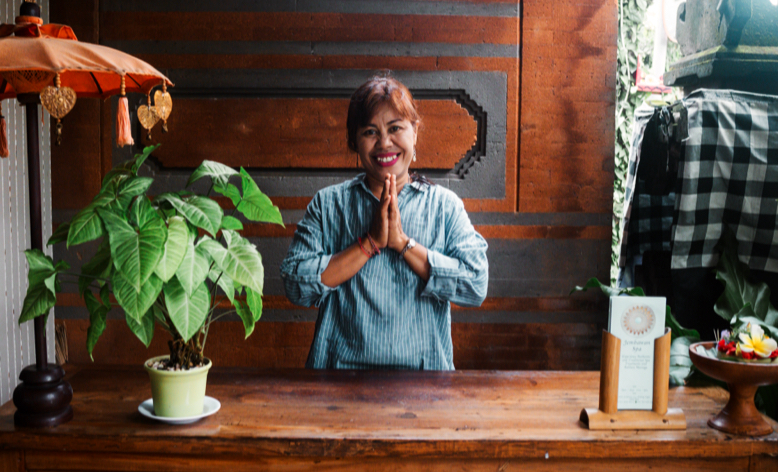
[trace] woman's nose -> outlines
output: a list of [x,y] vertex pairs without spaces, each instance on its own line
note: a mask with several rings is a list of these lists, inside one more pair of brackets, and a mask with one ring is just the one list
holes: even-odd
[[390,135],[388,134],[382,134],[379,139],[379,142],[382,148],[387,148],[391,146],[391,142]]

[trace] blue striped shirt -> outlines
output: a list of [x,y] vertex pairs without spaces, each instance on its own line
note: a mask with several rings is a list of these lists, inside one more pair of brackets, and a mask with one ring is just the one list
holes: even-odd
[[405,185],[397,196],[403,231],[429,250],[430,278],[426,283],[415,273],[398,253],[388,248],[372,258],[349,280],[334,288],[321,283],[321,276],[332,256],[344,250],[369,230],[379,200],[367,188],[362,174],[352,180],[323,189],[315,195],[297,229],[281,270],[287,296],[293,303],[306,306],[316,305],[319,309],[314,338],[306,364],[307,368],[326,368],[363,369],[380,368],[454,370],[450,302],[463,306],[480,306],[486,295],[488,279],[487,242],[474,230],[460,199],[448,189],[416,182]]

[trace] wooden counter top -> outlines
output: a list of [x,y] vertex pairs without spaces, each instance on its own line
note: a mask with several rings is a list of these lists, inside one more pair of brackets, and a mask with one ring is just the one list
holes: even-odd
[[619,463],[633,470],[670,463],[684,466],[681,470],[696,470],[697,463],[710,470],[778,470],[778,433],[761,438],[733,437],[707,427],[706,420],[724,405],[728,393],[716,387],[671,388],[668,405],[682,408],[687,418],[687,431],[589,431],[577,420],[582,407],[597,407],[599,372],[507,372],[485,371],[434,372],[375,372],[288,370],[267,371],[219,368],[217,364],[209,374],[207,394],[222,401],[221,411],[192,425],[172,426],[144,418],[136,408],[151,395],[148,379],[142,367],[70,366],[66,369],[75,394],[72,403],[75,415],[70,423],[48,430],[17,430],[13,425],[14,406],[9,402],[0,409],[0,448],[5,449],[5,460],[23,461],[27,470],[153,470],[153,462],[176,459],[184,470],[182,455],[197,455],[200,465],[244,460],[248,464],[264,464],[260,469],[300,470],[296,460],[313,465],[333,463],[353,471],[365,464],[399,460],[411,468],[452,463],[470,464],[474,470],[497,470],[500,464],[546,465],[577,464],[603,471],[602,464]]

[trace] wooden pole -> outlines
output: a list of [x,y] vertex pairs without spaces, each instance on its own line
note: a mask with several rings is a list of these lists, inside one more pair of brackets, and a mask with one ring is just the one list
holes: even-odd
[[[25,367],[20,374],[21,383],[14,389],[13,400],[17,410],[14,416],[15,426],[34,427],[52,427],[69,421],[74,416],[70,403],[72,399],[72,389],[69,383],[62,380],[65,374],[60,366],[48,363],[47,356],[45,325],[45,316],[40,316],[34,319],[34,328],[36,364]],[[33,93],[19,94],[17,100],[26,107],[26,124],[28,155],[28,178],[30,190],[30,219],[31,245],[33,249],[43,250],[41,186],[38,117],[39,96]]]

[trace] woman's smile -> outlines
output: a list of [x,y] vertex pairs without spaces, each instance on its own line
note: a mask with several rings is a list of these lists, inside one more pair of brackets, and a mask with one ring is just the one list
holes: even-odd
[[401,153],[378,153],[373,156],[380,166],[385,167],[389,167],[395,164],[400,157]]

